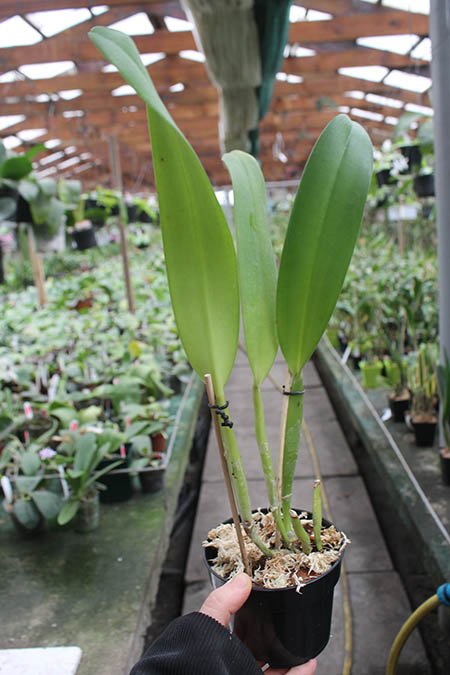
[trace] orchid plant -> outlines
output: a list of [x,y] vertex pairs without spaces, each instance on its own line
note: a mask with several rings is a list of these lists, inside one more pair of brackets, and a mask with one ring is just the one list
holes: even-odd
[[[237,354],[241,305],[248,360],[253,374],[253,397],[256,433],[270,505],[282,542],[289,547],[298,543],[306,554],[311,550],[310,538],[291,508],[293,479],[299,449],[303,407],[303,369],[315,349],[335,306],[354,248],[372,173],[372,147],[368,136],[361,126],[340,114],[326,127],[315,146],[305,168],[291,214],[278,272],[267,228],[265,184],[258,162],[242,151],[229,152],[223,158],[233,182],[235,208],[236,248],[224,215],[199,159],[162,102],[132,40],[114,29],[96,27],[90,33],[91,40],[146,103],[160,211],[160,217],[171,299],[180,337],[191,365],[200,377],[211,373],[217,406],[226,406],[225,387]],[[279,347],[284,355],[289,372],[285,398],[284,439],[279,452],[278,471],[274,469],[266,434],[261,387],[273,364]],[[255,532],[247,483],[235,434],[231,425],[224,423],[221,432],[228,468],[244,530],[267,557],[273,554]],[[314,495],[315,532],[319,534],[321,519],[320,494],[316,488]],[[231,413],[228,408],[224,418],[226,423]]]

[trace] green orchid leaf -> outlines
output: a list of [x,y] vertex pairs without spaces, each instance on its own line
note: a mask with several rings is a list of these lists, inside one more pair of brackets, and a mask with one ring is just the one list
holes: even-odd
[[19,522],[26,528],[31,530],[37,527],[40,521],[40,513],[30,499],[20,499],[15,501],[13,508],[14,514]]
[[75,516],[79,508],[80,502],[74,499],[70,499],[64,503],[58,515],[57,521],[59,525],[63,526],[72,520]]
[[40,490],[33,493],[32,497],[35,504],[40,513],[48,520],[56,518],[61,508],[63,501],[62,496],[53,492],[46,490]]
[[16,476],[15,483],[17,488],[20,494],[25,494],[29,495],[38,485],[42,479],[42,476]]
[[14,156],[16,157],[11,157],[5,160],[1,166],[1,177],[6,179],[19,180],[23,178],[32,171],[32,165],[30,160],[24,156]]
[[264,178],[258,163],[252,156],[239,150],[223,155],[223,160],[231,176],[234,193],[234,214],[236,233],[239,283],[245,339],[248,359],[252,370],[255,383],[259,386],[267,375],[274,362],[278,346],[275,311],[277,274],[275,260],[267,224],[266,192]]
[[29,160],[33,160],[35,156],[36,156],[40,153],[46,150],[45,144],[41,143],[40,143],[28,149],[24,154],[25,157]]
[[8,220],[16,211],[16,199],[9,197],[2,197],[0,200],[0,221],[4,220]]
[[372,147],[369,137],[360,125],[351,121],[344,115],[338,115],[325,128],[313,149],[304,171],[290,218],[281,260],[277,292],[277,322],[280,345],[291,373],[298,374],[313,353],[335,307],[355,245],[372,173]]
[[96,27],[89,34],[90,38],[108,60],[112,63],[146,103],[152,144],[153,162],[158,193],[161,225],[171,298],[179,334],[191,365],[201,377],[207,372],[211,373],[217,391],[221,391],[232,369],[237,352],[239,323],[239,302],[237,278],[237,265],[233,242],[225,217],[198,157],[171,117],[160,98],[141,60],[134,43],[128,36],[108,28]]
[[40,459],[36,452],[29,450],[24,452],[21,456],[20,461],[20,467],[23,473],[27,476],[33,476],[39,470],[40,464]]

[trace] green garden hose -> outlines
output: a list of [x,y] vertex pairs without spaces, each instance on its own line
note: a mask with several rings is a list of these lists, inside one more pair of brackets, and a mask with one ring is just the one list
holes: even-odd
[[423,617],[435,609],[441,604],[450,607],[450,583],[446,583],[439,587],[436,594],[432,596],[418,607],[404,623],[396,637],[391,648],[386,669],[386,675],[395,675],[396,667],[400,653],[406,641],[411,633]]

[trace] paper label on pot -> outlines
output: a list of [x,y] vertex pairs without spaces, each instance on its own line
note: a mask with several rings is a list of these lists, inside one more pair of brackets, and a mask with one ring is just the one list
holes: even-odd
[[27,420],[29,420],[33,419],[33,412],[31,404],[29,402],[25,402],[23,405],[24,413]]

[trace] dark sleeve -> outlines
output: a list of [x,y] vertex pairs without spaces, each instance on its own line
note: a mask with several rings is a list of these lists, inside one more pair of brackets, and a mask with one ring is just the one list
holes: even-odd
[[129,675],[261,675],[261,671],[251,653],[241,641],[215,620],[202,613],[196,612],[179,618],[173,621],[147,651],[143,657],[133,668]]

